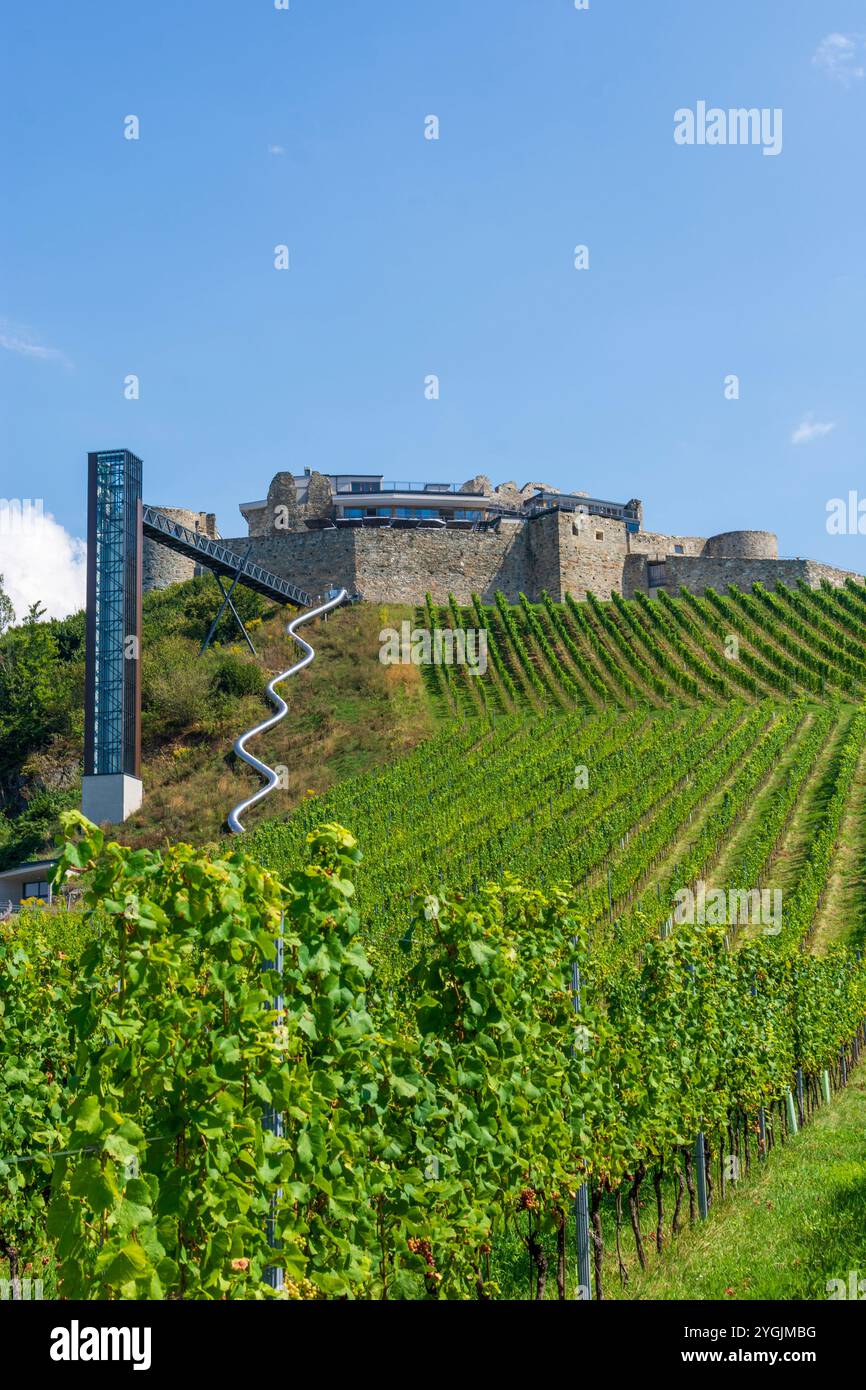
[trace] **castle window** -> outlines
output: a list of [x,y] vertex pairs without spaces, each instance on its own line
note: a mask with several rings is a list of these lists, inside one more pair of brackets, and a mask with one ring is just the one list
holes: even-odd
[[603,541],[604,537],[604,533],[601,531],[595,531],[595,539],[598,541]]

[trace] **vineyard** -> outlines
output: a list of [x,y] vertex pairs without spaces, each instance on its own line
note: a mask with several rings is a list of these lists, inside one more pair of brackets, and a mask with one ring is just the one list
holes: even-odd
[[433,665],[424,672],[440,731],[400,760],[308,798],[286,819],[259,820],[238,852],[122,849],[71,812],[60,870],[84,883],[85,911],[26,915],[0,928],[0,1256],[17,1270],[48,1260],[58,1297],[463,1299],[577,1297],[575,1202],[586,1203],[593,1298],[624,1294],[629,1281],[844,1089],[866,1043],[866,680],[866,595],[855,588],[754,593],[558,604],[426,605],[418,624],[487,631],[487,672]]
[[445,710],[461,718],[479,715],[491,718],[522,708],[668,707],[671,703],[696,703],[716,700],[812,697],[860,700],[866,693],[866,587],[850,581],[844,588],[792,589],[780,584],[772,593],[756,583],[749,595],[732,586],[724,596],[709,589],[701,598],[684,591],[676,598],[661,590],[657,599],[624,599],[553,602],[548,596],[536,606],[524,598],[510,606],[500,594],[492,606],[475,597],[471,606],[427,604],[419,616],[419,626],[486,630],[489,654],[486,674],[482,680],[466,667],[432,667],[430,685]]
[[[482,732],[473,726],[448,731],[382,773],[345,782],[324,797],[309,800],[287,823],[267,822],[251,835],[248,846],[260,861],[283,875],[302,862],[307,834],[331,819],[357,828],[365,851],[356,889],[371,951],[385,974],[400,972],[396,950],[424,893],[444,889],[473,893],[505,868],[546,891],[564,885],[577,897],[580,918],[591,935],[594,958],[616,970],[635,950],[667,928],[678,890],[702,879],[738,889],[781,890],[785,902],[776,945],[797,946],[817,932],[838,938],[835,910],[847,887],[830,880],[842,819],[864,807],[866,713],[854,706],[731,702],[653,712],[557,713],[505,720]],[[866,899],[854,895],[844,934],[858,941],[866,926]],[[859,866],[866,862],[866,840],[861,817],[855,849]]]

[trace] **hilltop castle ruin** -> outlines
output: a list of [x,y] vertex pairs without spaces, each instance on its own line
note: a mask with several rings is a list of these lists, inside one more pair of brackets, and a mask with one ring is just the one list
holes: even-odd
[[[488,602],[499,589],[512,601],[522,592],[535,601],[545,589],[555,601],[568,593],[581,600],[589,592],[602,599],[686,588],[694,593],[753,585],[843,583],[849,572],[806,559],[779,560],[776,535],[764,530],[737,530],[706,538],[645,531],[641,500],[618,503],[560,491],[540,483],[494,485],[482,474],[463,484],[388,482],[383,475],[325,474],[307,469],[301,476],[282,471],[273,478],[266,498],[239,505],[249,534],[224,540],[231,548],[316,595],[338,585],[375,602],[422,603],[427,592],[439,603],[452,594],[463,604],[475,593]],[[147,539],[144,558],[144,588],[160,588],[194,573],[193,563]],[[193,530],[217,536],[214,515],[161,508]]]

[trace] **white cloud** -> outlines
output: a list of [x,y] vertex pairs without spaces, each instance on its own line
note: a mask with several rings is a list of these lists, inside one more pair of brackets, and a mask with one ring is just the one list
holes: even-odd
[[813,63],[833,79],[847,85],[866,76],[866,35],[857,33],[847,34],[833,32],[822,40],[813,58]]
[[272,144],[268,146],[268,153],[274,156],[283,156],[286,152],[283,146],[276,144]]
[[84,607],[86,599],[86,543],[72,536],[49,514],[42,514],[38,505],[11,506],[0,498],[0,573],[3,577],[3,586],[13,604],[18,622],[22,620],[31,604],[38,602],[46,609],[48,618],[62,618]]
[[63,353],[56,349],[45,346],[37,341],[34,335],[26,329],[12,324],[5,320],[0,320],[0,348],[35,360],[59,362],[68,366],[68,361]]
[[795,445],[810,443],[831,433],[835,428],[835,422],[822,423],[814,420],[814,416],[810,412],[793,431],[790,442]]

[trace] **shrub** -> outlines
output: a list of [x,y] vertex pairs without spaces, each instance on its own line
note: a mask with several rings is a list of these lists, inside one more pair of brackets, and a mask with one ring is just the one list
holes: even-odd
[[195,643],[183,638],[172,637],[166,639],[154,649],[144,649],[142,668],[142,694],[143,730],[147,741],[155,742],[195,726],[206,714],[210,696],[207,669],[202,666]]
[[256,663],[233,652],[226,652],[221,654],[211,677],[211,689],[215,693],[236,697],[263,693],[265,681],[262,671]]

